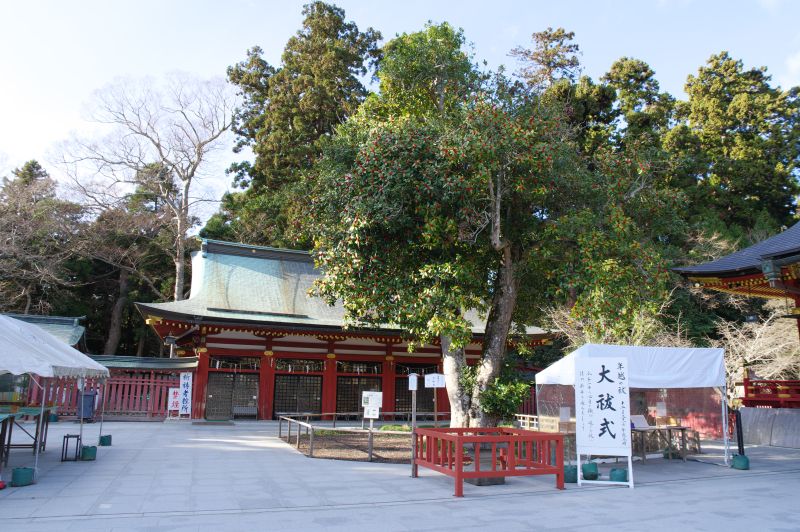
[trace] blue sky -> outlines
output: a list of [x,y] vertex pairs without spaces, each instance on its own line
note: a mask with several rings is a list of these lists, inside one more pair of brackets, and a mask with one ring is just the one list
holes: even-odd
[[[74,132],[86,131],[86,105],[93,92],[119,76],[160,76],[178,69],[204,77],[224,76],[226,67],[243,59],[247,48],[259,44],[270,62],[278,64],[284,43],[300,27],[302,1],[79,0],[0,0],[0,177],[32,157],[46,162],[56,143]],[[707,1],[695,0],[584,1],[422,1],[344,0],[336,2],[362,29],[372,25],[388,39],[398,33],[416,31],[428,20],[449,22],[464,29],[478,59],[486,59],[491,67],[514,64],[507,54],[512,47],[530,42],[530,34],[550,26],[575,30],[586,75],[600,77],[616,58],[627,55],[649,62],[663,88],[681,98],[687,74],[694,73],[711,54],[726,49],[749,66],[767,66],[776,85],[800,85],[800,2],[776,0]],[[220,162],[218,188],[222,191],[228,182]]]

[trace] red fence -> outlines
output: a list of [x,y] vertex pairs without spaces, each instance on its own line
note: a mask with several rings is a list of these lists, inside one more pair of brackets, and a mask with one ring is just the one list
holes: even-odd
[[744,378],[744,388],[745,394],[742,400],[743,405],[749,407],[799,408],[800,408],[800,380],[753,380]]
[[[564,435],[501,427],[493,428],[437,428],[417,429],[414,476],[419,465],[455,478],[455,496],[463,497],[463,479],[555,474],[557,489],[564,489]],[[482,461],[487,467],[481,467]]]
[[536,400],[536,388],[533,384],[530,389],[529,396],[524,399],[519,408],[517,413],[527,415],[537,415]]
[[[148,376],[113,376],[107,380],[105,387],[98,379],[86,379],[85,390],[97,392],[96,407],[97,416],[104,405],[105,415],[111,417],[167,417],[168,388],[179,386],[179,378],[168,375],[152,374]],[[47,404],[57,406],[59,415],[76,415],[79,403],[79,393],[76,379],[55,378],[45,380],[45,398]],[[37,386],[31,385],[29,392],[29,404],[38,404],[42,393]]]

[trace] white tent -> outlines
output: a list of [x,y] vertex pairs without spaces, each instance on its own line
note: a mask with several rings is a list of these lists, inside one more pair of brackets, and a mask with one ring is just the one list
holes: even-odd
[[[96,377],[105,378],[109,376],[108,369],[77,350],[59,340],[35,325],[8,317],[0,315],[0,374],[9,373],[13,375],[31,374],[40,377],[75,377],[79,378]],[[46,397],[42,396],[42,413],[39,418],[39,425],[36,430],[40,432]],[[37,442],[34,469],[38,468],[38,458],[39,446]],[[41,383],[36,382],[37,386],[42,387]]]
[[0,374],[8,373],[19,375],[28,373],[43,377],[109,377],[108,369],[77,350],[65,344],[35,325],[8,317],[0,315]]
[[623,356],[628,358],[628,385],[632,388],[653,389],[716,388],[720,390],[722,409],[722,432],[725,445],[725,462],[728,462],[727,405],[726,376],[724,362],[724,350],[719,348],[687,348],[586,344],[548,367],[536,375],[535,380],[538,390],[541,385],[562,385],[575,386],[575,362],[578,357],[604,357]]
[[536,384],[552,384],[575,385],[575,358],[580,357],[595,357],[624,356],[628,358],[628,381],[630,387],[641,388],[689,388],[722,387],[726,385],[724,361],[724,350],[717,348],[677,348],[592,344],[586,344],[548,367],[536,375]]

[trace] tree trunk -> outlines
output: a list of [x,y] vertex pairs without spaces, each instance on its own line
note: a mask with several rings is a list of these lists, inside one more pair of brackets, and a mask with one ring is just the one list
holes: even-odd
[[179,221],[174,260],[175,268],[175,278],[174,301],[179,301],[184,299],[185,269],[185,250],[186,246],[185,237],[185,231],[184,224]]
[[443,368],[447,393],[450,405],[451,417],[450,427],[468,427],[469,418],[468,416],[471,397],[470,390],[466,389],[461,378],[467,368],[465,352],[463,348],[451,349],[451,338],[442,334],[440,338],[443,358]]
[[103,354],[108,355],[116,354],[121,337],[122,317],[127,300],[129,281],[129,275],[128,271],[124,269],[120,269],[118,284],[118,296],[112,309],[109,326],[107,339],[103,350]]
[[24,293],[26,300],[25,309],[24,307],[23,314],[29,314],[32,304],[31,289],[31,285],[27,285],[25,289],[24,288]]
[[137,346],[136,357],[140,357],[144,356],[144,352],[146,344],[147,336],[147,327],[145,326],[140,328],[140,334]]
[[482,357],[478,369],[470,403],[469,418],[470,426],[477,427],[483,427],[493,425],[497,420],[488,415],[481,409],[480,396],[500,375],[504,358],[506,353],[506,346],[518,295],[518,281],[514,272],[515,260],[515,252],[510,245],[502,249],[502,261],[497,273],[490,311],[487,320]]

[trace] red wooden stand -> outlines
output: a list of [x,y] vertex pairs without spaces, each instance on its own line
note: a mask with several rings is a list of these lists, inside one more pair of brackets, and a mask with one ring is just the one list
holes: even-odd
[[[555,474],[557,489],[564,489],[564,446],[563,435],[503,427],[491,428],[429,428],[416,430],[416,447],[415,466],[422,466],[455,478],[455,496],[463,497],[463,481],[467,478],[482,478]],[[489,463],[481,467],[481,448],[489,449]],[[473,462],[471,470],[464,470],[464,465]]]

